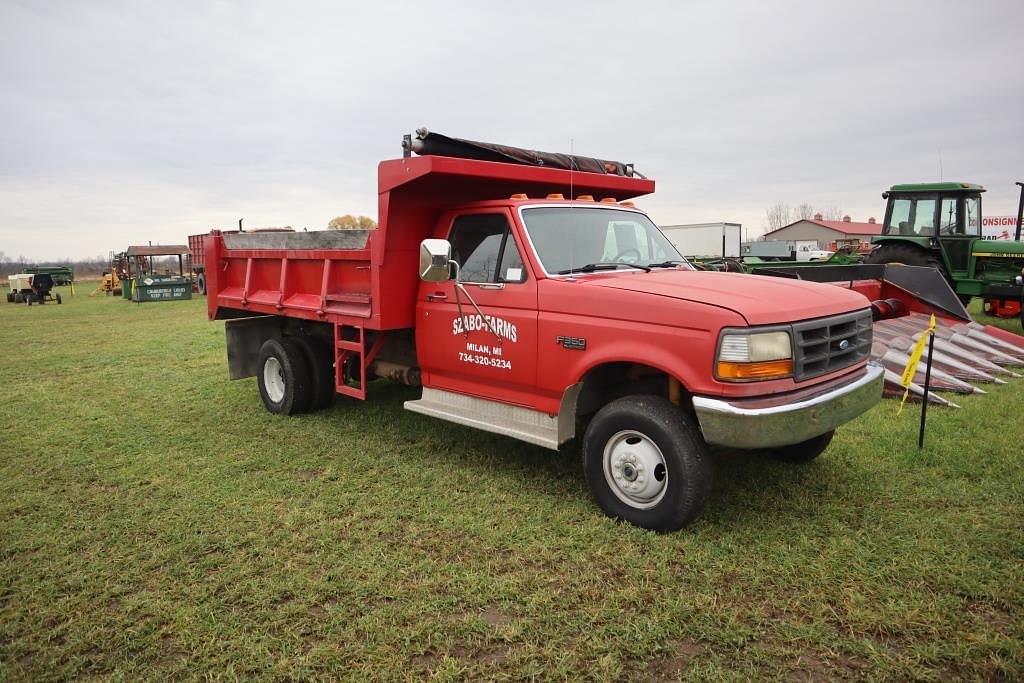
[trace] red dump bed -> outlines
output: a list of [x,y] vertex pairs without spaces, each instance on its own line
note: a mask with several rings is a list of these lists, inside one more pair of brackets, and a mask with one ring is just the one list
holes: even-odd
[[585,194],[622,200],[653,192],[654,181],[641,178],[437,156],[424,156],[382,161],[378,167],[379,229],[367,231],[324,231],[320,232],[211,234],[203,237],[210,319],[237,317],[237,311],[295,317],[352,325],[375,331],[414,327],[419,242],[433,234],[440,212],[477,201],[503,199],[519,193],[542,198],[551,193],[561,193],[568,198]]

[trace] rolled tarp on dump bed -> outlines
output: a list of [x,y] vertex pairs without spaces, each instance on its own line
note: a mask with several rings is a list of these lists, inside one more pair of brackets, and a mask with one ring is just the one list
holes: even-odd
[[420,128],[413,136],[407,136],[403,143],[403,148],[407,154],[411,152],[421,155],[430,155],[547,167],[593,173],[610,174],[631,177],[644,177],[633,169],[633,164],[568,154],[544,152],[496,144],[449,137]]

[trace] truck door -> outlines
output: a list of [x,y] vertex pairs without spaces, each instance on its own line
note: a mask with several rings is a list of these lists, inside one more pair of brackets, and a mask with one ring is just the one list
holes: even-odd
[[459,279],[480,308],[479,313],[465,295],[461,295],[461,315],[457,301],[454,281],[442,283],[421,282],[417,302],[417,352],[425,386],[526,406],[532,405],[536,394],[537,334],[537,283],[523,257],[524,249],[512,227],[512,219],[506,208],[457,215],[451,222],[447,237],[452,246],[452,260],[459,264]]

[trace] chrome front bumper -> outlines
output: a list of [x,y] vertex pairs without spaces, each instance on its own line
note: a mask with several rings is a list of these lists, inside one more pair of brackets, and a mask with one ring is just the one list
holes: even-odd
[[884,371],[880,366],[869,363],[857,378],[837,385],[833,382],[818,390],[798,391],[788,395],[728,400],[699,396],[693,397],[693,406],[706,442],[714,445],[743,449],[752,449],[782,446],[799,443],[832,430],[868,410],[881,399],[884,381]]

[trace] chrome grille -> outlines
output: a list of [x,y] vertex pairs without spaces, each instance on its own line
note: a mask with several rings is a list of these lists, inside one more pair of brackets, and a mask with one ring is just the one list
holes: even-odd
[[798,381],[815,377],[851,366],[867,358],[870,353],[872,341],[872,320],[870,309],[845,314],[801,322],[793,324],[794,340],[794,376]]

